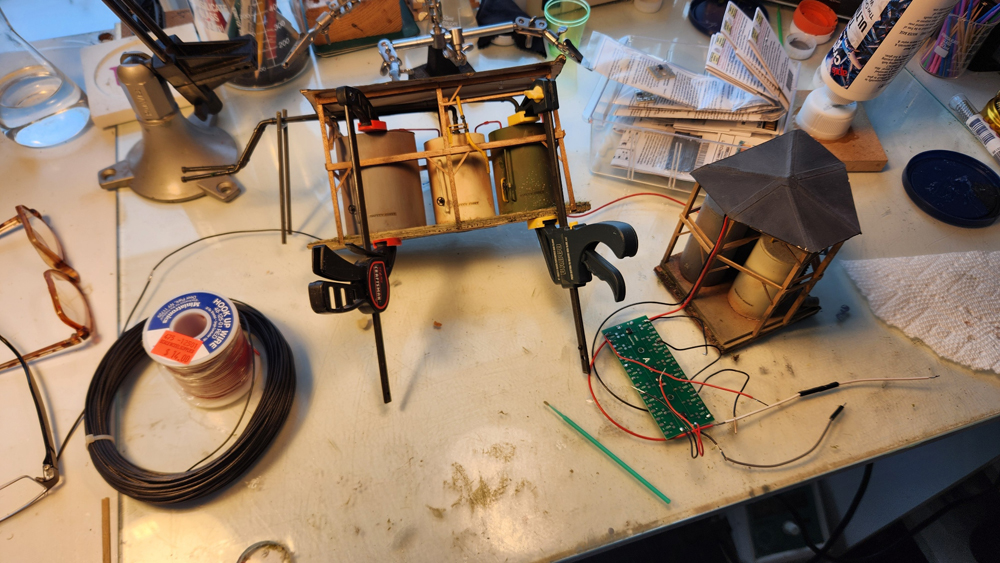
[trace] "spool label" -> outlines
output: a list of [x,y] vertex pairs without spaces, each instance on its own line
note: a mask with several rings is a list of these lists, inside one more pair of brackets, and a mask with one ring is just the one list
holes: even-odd
[[174,298],[159,308],[149,319],[145,328],[143,338],[146,349],[150,354],[164,358],[168,364],[175,362],[180,365],[198,364],[227,346],[237,323],[237,312],[232,302],[221,296],[206,292],[191,292]]
[[167,330],[162,335],[151,351],[151,354],[157,355],[177,362],[184,365],[188,365],[202,346],[202,341],[173,331]]

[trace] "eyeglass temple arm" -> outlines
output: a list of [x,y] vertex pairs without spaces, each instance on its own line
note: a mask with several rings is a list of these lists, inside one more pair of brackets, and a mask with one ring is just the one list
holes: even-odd
[[42,398],[34,378],[25,360],[21,355],[7,339],[0,335],[0,339],[15,355],[25,374],[32,396],[41,431],[46,452],[43,462],[43,477],[35,479],[49,489],[59,481],[59,472],[56,462],[57,453],[55,448],[48,417],[44,410]]

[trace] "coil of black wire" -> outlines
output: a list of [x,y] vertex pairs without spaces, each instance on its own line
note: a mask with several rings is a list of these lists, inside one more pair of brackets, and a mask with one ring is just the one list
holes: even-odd
[[[296,382],[293,356],[290,348],[280,331],[262,314],[252,307],[234,300],[243,328],[258,342],[266,364],[264,384],[259,402],[244,430],[226,451],[200,467],[182,473],[164,473],[139,467],[122,456],[113,441],[101,439],[92,441],[88,447],[94,466],[110,486],[123,494],[135,499],[156,504],[172,504],[201,498],[225,487],[237,479],[261,457],[280,430],[288,416],[294,398]],[[84,418],[86,433],[90,436],[111,435],[110,419],[116,394],[127,377],[141,361],[150,361],[142,346],[143,320],[125,332],[110,348],[97,368],[87,393]]]

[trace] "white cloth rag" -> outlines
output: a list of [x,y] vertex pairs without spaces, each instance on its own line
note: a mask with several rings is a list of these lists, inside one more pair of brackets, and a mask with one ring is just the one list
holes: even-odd
[[973,251],[958,253],[864,260],[845,260],[840,263],[866,298],[875,315],[890,325],[899,328],[909,337],[923,341],[938,355],[977,370],[991,370],[1000,375],[1000,252]]

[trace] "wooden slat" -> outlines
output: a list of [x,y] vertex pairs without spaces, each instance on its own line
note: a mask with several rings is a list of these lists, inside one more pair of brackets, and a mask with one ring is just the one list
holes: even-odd
[[[387,164],[452,155],[459,155],[477,150],[469,145],[462,145],[430,151],[421,151],[377,158],[363,159],[361,163],[362,168]],[[490,142],[478,146],[484,151],[492,149],[531,144],[546,141],[546,135],[535,135],[527,137]],[[344,170],[350,168],[351,162],[339,162],[326,165],[328,170]],[[566,134],[560,131],[556,138],[560,138]]]
[[[464,232],[494,227],[517,222],[525,222],[544,216],[555,215],[555,206],[544,209],[507,214],[484,218],[463,221],[460,227],[453,223],[426,226],[378,232],[374,232],[370,235],[373,240],[389,238],[398,238],[403,240],[447,233]],[[344,244],[336,239],[327,239],[308,244],[310,248],[317,245],[324,244],[335,250],[343,248]],[[345,242],[360,243],[360,235],[346,236]],[[589,202],[577,202],[581,212],[591,209]]]

